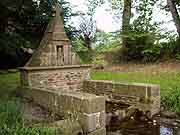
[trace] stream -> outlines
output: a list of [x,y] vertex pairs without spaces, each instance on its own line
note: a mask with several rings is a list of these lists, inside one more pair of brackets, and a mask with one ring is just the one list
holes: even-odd
[[169,118],[168,119],[165,115],[160,117],[160,115],[155,116],[151,119],[152,120],[148,119],[140,113],[138,112],[132,117],[127,119],[123,119],[126,117],[125,112],[126,111],[122,111],[128,107],[126,106],[122,106],[121,104],[117,104],[109,103],[110,102],[106,103],[107,108],[106,113],[106,123],[107,135],[180,135],[180,120],[176,117],[171,117],[174,116],[170,113],[166,113],[166,114]]
[[163,125],[159,125],[155,123],[151,122],[139,122],[134,120],[130,120],[130,121],[123,122],[117,126],[112,126],[107,127],[107,135],[180,135],[180,128],[168,126]]

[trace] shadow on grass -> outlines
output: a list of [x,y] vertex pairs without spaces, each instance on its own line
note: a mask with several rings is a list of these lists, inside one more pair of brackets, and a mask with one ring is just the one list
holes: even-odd
[[20,84],[19,73],[4,73],[2,74],[1,72],[0,77],[0,101],[4,101],[9,100],[12,98],[14,98],[15,94],[15,91],[18,85],[19,86]]

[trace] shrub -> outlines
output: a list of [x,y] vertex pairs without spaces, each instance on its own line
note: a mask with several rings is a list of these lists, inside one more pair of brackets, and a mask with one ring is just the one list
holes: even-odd
[[97,55],[92,62],[92,64],[104,66],[108,64],[107,61],[105,61],[104,55]]
[[81,63],[85,64],[90,63],[91,63],[93,58],[93,54],[92,50],[88,50],[87,46],[86,48],[85,45],[85,44],[83,40],[79,39],[76,39],[72,41],[73,46],[72,46],[74,51],[78,54],[81,60]]
[[154,44],[156,40],[156,39],[153,33],[149,32],[140,32],[132,30],[131,32],[124,35],[123,36],[124,42],[125,40],[126,49],[125,49],[122,47],[123,50],[121,50],[122,56],[126,58],[126,60],[141,60],[145,59],[151,55],[152,54],[154,55],[159,54],[159,47],[156,47],[156,44]]
[[152,62],[157,61],[160,57],[162,47],[161,44],[155,44],[146,49],[142,51],[143,57],[143,62]]
[[175,56],[177,60],[180,60],[180,53],[177,53]]

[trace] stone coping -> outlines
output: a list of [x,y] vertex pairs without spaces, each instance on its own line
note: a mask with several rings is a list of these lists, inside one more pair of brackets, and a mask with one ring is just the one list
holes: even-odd
[[133,86],[137,86],[150,87],[156,87],[160,88],[160,85],[158,84],[145,83],[141,83],[129,82],[123,82],[125,83],[115,81],[107,80],[87,80],[94,83],[108,83],[120,85],[129,86],[129,85]]
[[20,90],[22,91],[18,94],[22,95],[22,97],[29,99],[42,106],[49,109],[50,111],[54,111],[56,113],[65,113],[65,115],[69,113],[73,113],[75,112],[82,113],[83,115],[96,113],[105,111],[105,100],[104,96],[98,96],[94,94],[87,93],[81,92],[66,92],[64,91],[60,92],[54,91],[47,89],[34,88],[26,87],[18,87],[19,91]]
[[42,92],[53,93],[58,95],[56,96],[63,95],[61,96],[66,95],[64,96],[68,95],[70,97],[78,98],[84,100],[90,99],[91,100],[98,98],[98,97],[106,99],[102,96],[96,96],[98,95],[82,92],[78,91],[80,92],[74,92],[68,91],[70,92],[66,91],[55,91],[52,89],[41,88],[31,87],[17,87],[20,88],[30,90],[34,90]]
[[17,68],[21,71],[22,70],[31,71],[46,70],[52,70],[65,69],[80,68],[90,68],[93,66],[89,64],[90,65],[86,64],[88,65],[73,65],[59,66],[54,66],[40,67],[21,67]]

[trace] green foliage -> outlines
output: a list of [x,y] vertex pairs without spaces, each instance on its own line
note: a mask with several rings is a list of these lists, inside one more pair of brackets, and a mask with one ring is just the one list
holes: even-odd
[[74,52],[76,52],[78,54],[81,60],[81,64],[82,63],[86,64],[91,62],[92,58],[89,51],[87,47],[85,47],[85,44],[83,40],[78,38],[76,38],[76,39],[72,41],[73,47],[72,45]]
[[8,101],[8,102],[0,104],[0,134],[3,135],[55,135],[55,129],[50,128],[46,127],[26,127],[23,122],[22,115],[20,111],[20,104],[18,102],[12,101]]
[[77,12],[75,12],[72,10],[72,6],[71,6],[70,2],[66,1],[68,0],[62,0],[60,1],[59,2],[60,6],[62,10],[61,15],[63,19],[64,23],[64,27],[67,35],[69,38],[69,39],[74,40],[74,39],[77,35],[77,30],[76,32],[75,27],[73,27],[71,23],[69,23],[73,17],[77,16],[81,13]]
[[[22,47],[25,48],[31,48],[35,49],[38,47],[39,43],[40,42],[48,23],[51,16],[51,12],[52,6],[55,0],[36,0],[38,1],[30,0],[7,0],[0,2],[0,10],[2,14],[0,14],[0,20],[4,20],[0,22],[0,42],[1,46],[0,47],[0,68],[12,68],[20,66],[24,66],[24,65],[27,61],[31,55],[26,52],[23,52]],[[62,16],[64,20],[66,32],[70,39],[74,36],[74,31],[73,27],[70,26],[69,21],[70,20],[72,16],[76,15],[77,14],[73,13],[69,2],[65,2],[67,1],[65,0],[60,1],[60,2],[62,9]]]
[[0,45],[1,43],[0,50],[0,61],[1,65],[0,68],[8,68],[17,66],[21,66],[26,62],[28,55],[26,56],[23,51],[22,48],[35,48],[35,46],[33,46],[31,42],[25,39],[19,34],[14,33],[10,34],[6,33],[0,33]]
[[173,72],[169,73],[165,72],[164,73],[158,72],[159,73],[145,72],[147,71],[141,72],[111,72],[97,71],[93,71],[91,74],[91,79],[96,80],[112,80],[118,82],[130,82],[135,83],[133,82],[142,83],[147,83],[156,84],[160,84],[161,88],[161,96],[163,97],[169,94],[169,91],[172,91],[172,89],[177,89],[175,88],[179,87],[180,75],[178,72]]
[[136,7],[137,16],[138,16],[133,22],[134,29],[137,31],[147,32],[151,32],[155,30],[156,28],[155,29],[156,24],[152,22],[154,21],[152,21],[153,15],[152,17],[154,6],[156,2],[155,0],[137,0],[135,1],[139,4]]
[[76,53],[79,55],[82,65],[83,64],[88,64],[92,63],[93,57],[93,52],[90,50],[86,51],[81,51]]
[[0,94],[0,102],[5,101],[10,99],[14,96],[15,90],[20,84],[19,74],[17,73],[8,73],[10,74],[5,73],[1,73],[0,76],[0,87],[1,85]]
[[97,32],[95,38],[93,46],[95,49],[97,53],[108,52],[116,50],[118,50],[120,47],[121,42],[119,36],[119,32],[117,33],[118,32],[113,33]]
[[109,52],[115,51],[119,49],[120,47],[120,42],[119,41],[115,41],[111,43],[112,44],[102,45],[102,44],[98,46],[95,48],[98,53]]
[[0,106],[0,118],[1,122],[0,120],[1,129],[7,129],[9,127],[11,128],[12,126],[12,128],[19,123],[23,122],[21,120],[21,115],[20,108],[19,104],[11,101],[10,101],[6,103],[1,103]]
[[107,61],[106,62],[103,55],[99,55],[97,56],[93,59],[92,64],[97,65],[99,65],[104,66],[108,64]]
[[148,62],[153,62],[157,60],[159,58],[161,50],[161,46],[159,43],[160,37],[160,33],[158,30],[158,24],[154,23],[153,23],[152,19],[153,7],[155,3],[155,1],[153,0],[141,0],[143,1],[138,1],[138,6],[136,6],[136,9],[138,17],[134,19],[133,23],[131,25],[129,32],[123,32],[122,36],[123,42],[125,45],[126,49],[121,51],[122,53],[122,59],[128,60],[132,60]]
[[90,15],[94,15],[97,7],[99,7],[106,1],[104,0],[87,0],[87,4],[86,4],[88,8],[88,14]]
[[26,126],[22,117],[21,109],[21,105],[19,101],[18,100],[14,98],[15,91],[20,82],[18,73],[8,73],[10,74],[5,73],[1,73],[0,76],[0,83],[1,87],[0,92],[0,135],[55,135],[55,129],[51,128],[47,128],[49,127],[43,125],[37,126],[28,127]]
[[152,62],[157,61],[160,57],[162,46],[161,44],[155,44],[153,45],[148,48],[144,50],[143,51],[142,53],[144,57],[143,60],[145,62]]
[[179,60],[180,56],[179,58],[180,47],[180,43],[178,37],[177,39],[177,35],[171,35],[171,33],[167,33],[163,36],[166,38],[164,39],[168,41],[165,42],[161,42],[162,49],[161,50],[161,57],[164,59],[169,59],[174,58],[178,60]]
[[180,111],[180,88],[179,87],[175,87],[177,88],[170,90],[172,91],[169,91],[167,95],[162,98],[162,101],[163,105],[167,107],[168,108],[169,108],[173,111],[177,112],[178,114]]
[[159,58],[160,53],[161,45],[154,42],[158,40],[156,34],[152,32],[147,32],[135,31],[135,30],[125,35],[123,35],[124,40],[125,39],[127,50],[123,51],[123,55],[125,55],[127,60],[138,60],[142,61],[151,62],[157,60],[157,58]]
[[180,53],[177,53],[175,56],[177,60],[180,60]]
[[74,51],[77,52],[87,52],[88,50],[87,46],[86,48],[85,45],[85,44],[83,40],[78,38],[77,38],[73,41],[72,42],[73,46],[72,46]]

